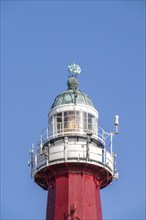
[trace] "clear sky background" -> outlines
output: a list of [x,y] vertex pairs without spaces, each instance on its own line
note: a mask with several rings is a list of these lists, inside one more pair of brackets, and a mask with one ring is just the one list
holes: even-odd
[[27,165],[31,143],[36,143],[39,139],[41,130],[47,126],[47,115],[56,96],[67,88],[66,84],[67,78],[67,66],[71,64],[73,59],[83,70],[79,77],[79,89],[89,95],[99,113],[99,124],[107,131],[112,131],[114,127],[114,115],[118,114],[120,118],[120,134],[114,138],[113,149],[117,154],[117,165],[120,176],[118,181],[114,181],[111,185],[101,191],[103,215],[103,220],[145,220],[145,214],[145,100],[145,0],[131,1],[30,1],[1,1],[1,124],[2,128],[1,135],[1,220],[45,220],[47,192],[38,187],[30,178],[30,169]]

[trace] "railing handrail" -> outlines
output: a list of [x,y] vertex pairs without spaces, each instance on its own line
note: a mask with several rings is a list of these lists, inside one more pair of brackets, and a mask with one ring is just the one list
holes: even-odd
[[[89,129],[84,129],[79,127],[71,128],[67,128],[67,130],[66,131],[61,128],[57,130],[53,134],[52,130],[51,132],[49,132],[49,128],[47,127],[48,128],[44,128],[41,133],[41,138],[40,142],[38,142],[37,146],[41,144],[41,143],[44,144],[48,141],[57,137],[71,134],[72,136],[73,134],[80,135],[87,135],[87,131],[93,131],[91,128],[91,130]],[[107,140],[107,138],[111,136],[111,133],[108,133],[103,130],[105,129],[101,129],[103,128],[99,126],[98,125],[96,133],[95,131],[94,131],[92,137],[98,140],[106,147],[106,146],[110,146],[110,143],[106,144]],[[58,122],[60,123],[56,123],[56,126],[62,123]]]
[[[92,138],[101,142],[104,148],[109,148],[109,151],[113,152],[112,151],[112,141],[113,135],[114,134],[105,132],[103,128],[99,126],[98,125],[96,132],[95,131],[92,133],[92,129],[90,130],[88,129],[84,129],[79,127],[71,128],[70,131],[68,127],[67,131],[58,132],[58,130],[55,130],[57,131],[53,133],[52,130],[50,133],[48,127],[43,129],[40,136],[40,139],[34,147],[34,148],[35,153],[37,149],[42,148],[45,144],[47,142],[55,138],[63,136],[75,135],[80,136],[88,136],[88,131],[91,132],[92,134]],[[57,127],[57,122],[56,125]]]

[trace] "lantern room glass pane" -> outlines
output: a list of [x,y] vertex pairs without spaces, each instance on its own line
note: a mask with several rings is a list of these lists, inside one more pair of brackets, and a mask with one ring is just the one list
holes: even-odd
[[93,128],[93,127],[92,124],[93,126],[92,121],[93,115],[89,114],[88,115],[88,129],[90,132]]
[[93,115],[89,113],[88,114],[88,132],[92,132],[93,134],[97,135],[97,118]]
[[62,133],[62,113],[58,113],[57,116],[57,131],[58,133]]
[[80,130],[80,120],[81,120],[80,116],[80,112],[78,111],[76,111],[75,114],[75,124],[76,132],[79,132]]
[[68,112],[64,112],[64,132],[70,132],[75,131],[75,111],[66,111]]
[[85,112],[83,112],[83,123],[82,121],[83,127],[83,129],[86,133],[87,127],[87,113]]
[[48,130],[49,136],[52,136],[53,134],[53,117],[50,117],[49,120],[48,125],[49,123]]

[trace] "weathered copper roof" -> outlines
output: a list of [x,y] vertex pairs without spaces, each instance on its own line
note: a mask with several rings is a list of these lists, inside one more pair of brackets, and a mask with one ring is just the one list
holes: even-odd
[[94,107],[94,106],[89,96],[82,92],[77,89],[78,85],[78,80],[74,77],[70,77],[72,78],[69,78],[67,82],[68,88],[67,90],[60,94],[56,97],[53,104],[51,108],[57,107],[58,106],[72,103],[76,104],[80,104],[87,105],[93,107]]

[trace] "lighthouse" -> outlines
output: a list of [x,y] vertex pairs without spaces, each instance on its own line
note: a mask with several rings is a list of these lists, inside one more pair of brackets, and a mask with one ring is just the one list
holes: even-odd
[[118,134],[119,118],[118,114],[115,117],[115,128],[113,132],[107,132],[99,126],[98,120],[99,116],[98,112],[95,108],[89,96],[83,92],[79,90],[78,74],[81,74],[81,69],[78,64],[72,63],[68,68],[68,72],[67,89],[56,97],[48,114],[48,125],[41,133],[39,141],[35,146],[33,143],[30,152],[30,159],[29,164],[31,167],[31,175],[34,181],[41,187],[49,192],[48,193],[46,215],[46,220],[102,220],[102,211],[100,195],[100,190],[109,185],[113,180],[118,178],[118,174],[116,168],[116,154],[113,150],[113,139],[114,135]]

